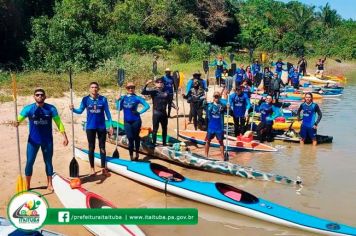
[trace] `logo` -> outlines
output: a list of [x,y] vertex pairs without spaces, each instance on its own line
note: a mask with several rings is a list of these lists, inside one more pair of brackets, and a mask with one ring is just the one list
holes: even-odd
[[71,220],[68,219],[70,219],[70,215],[69,211],[62,211],[58,212],[58,222],[63,223],[67,223]]
[[28,230],[34,230],[40,228],[43,224],[46,218],[47,214],[47,207],[48,209],[47,203],[44,198],[41,198],[39,193],[28,191],[30,192],[21,193],[14,196],[11,200],[8,206],[8,217],[11,223],[17,228]]

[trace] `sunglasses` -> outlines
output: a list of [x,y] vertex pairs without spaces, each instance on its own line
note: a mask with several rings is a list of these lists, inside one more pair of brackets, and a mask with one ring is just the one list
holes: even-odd
[[220,98],[220,96],[218,95],[214,95],[215,100],[216,99]]
[[135,89],[135,86],[130,86],[128,87],[126,88],[128,89]]
[[35,97],[44,97],[46,95],[42,93],[39,94],[35,94]]

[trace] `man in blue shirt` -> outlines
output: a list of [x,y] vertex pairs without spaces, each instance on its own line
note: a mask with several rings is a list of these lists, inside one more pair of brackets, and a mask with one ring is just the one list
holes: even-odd
[[112,122],[111,115],[109,109],[107,98],[99,94],[99,84],[96,82],[91,82],[89,85],[89,89],[90,95],[83,97],[79,108],[75,109],[72,105],[70,107],[73,112],[77,114],[82,114],[85,109],[87,113],[86,131],[89,149],[88,155],[91,168],[92,175],[96,175],[94,164],[94,160],[95,142],[96,136],[98,136],[100,153],[101,161],[102,174],[106,176],[110,175],[106,166],[106,152],[105,145],[106,139],[106,135],[105,114],[110,124],[109,132],[112,136],[113,130],[111,123]]
[[215,74],[216,80],[216,84],[219,84],[220,87],[221,83],[222,75],[224,69],[227,69],[228,65],[223,59],[223,57],[224,56],[220,55],[214,61],[209,64],[209,66],[216,66]]
[[[139,156],[140,140],[140,135],[139,137],[142,121],[140,115],[147,111],[150,107],[148,103],[141,97],[135,94],[135,86],[132,82],[128,82],[126,86],[127,94],[118,98],[116,103],[118,110],[124,110],[124,125],[125,133],[128,139],[129,143],[129,154],[131,160],[138,160]],[[137,110],[140,103],[143,107],[139,112]],[[134,146],[136,153],[135,159],[133,159]]]
[[32,177],[33,167],[39,148],[41,148],[45,164],[47,179],[47,188],[49,191],[53,191],[52,181],[53,169],[52,161],[53,153],[52,119],[53,119],[63,137],[63,145],[68,146],[68,140],[66,135],[64,126],[58,114],[56,107],[45,102],[46,96],[44,89],[36,89],[34,92],[35,103],[25,106],[18,117],[15,125],[18,126],[21,122],[27,118],[29,119],[29,133],[26,156],[27,156],[25,171],[27,185],[27,189],[30,190],[31,186],[30,182]]
[[297,68],[294,68],[294,71],[292,75],[291,76],[291,82],[292,86],[296,89],[299,89],[300,83],[300,79],[302,76],[302,75],[298,70]]
[[278,75],[278,78],[281,79],[283,68],[284,64],[285,65],[284,61],[283,63],[281,58],[280,57],[276,63],[272,63],[275,67],[275,71]]
[[262,78],[261,69],[262,69],[261,64],[260,65],[258,59],[256,59],[254,64],[252,64],[252,70],[254,81],[255,86],[258,87],[261,82]]
[[314,103],[312,93],[309,92],[305,94],[305,102],[301,104],[298,110],[297,115],[299,121],[300,119],[301,112],[303,112],[301,130],[300,129],[300,134],[301,138],[300,143],[303,144],[308,137],[312,140],[312,144],[315,146],[317,145],[317,141],[316,137],[317,133],[317,127],[322,117],[322,113],[318,105],[319,104]]
[[205,140],[206,141],[205,148],[205,154],[208,158],[210,144],[211,140],[215,138],[219,141],[221,154],[221,159],[224,160],[224,145],[223,141],[224,137],[224,114],[226,110],[226,101],[221,99],[220,100],[221,96],[219,92],[215,92],[213,96],[213,102],[208,104],[206,115],[208,121],[207,134]]
[[244,134],[245,130],[245,126],[246,120],[248,116],[248,111],[250,107],[251,106],[249,96],[242,92],[243,88],[242,87],[238,87],[235,93],[231,94],[229,97],[229,102],[231,110],[233,111],[234,127],[235,136],[237,136],[241,134]]
[[239,87],[242,83],[244,79],[245,75],[244,65],[242,63],[239,68],[238,67],[234,76],[233,76],[235,83],[235,88]]
[[166,68],[165,71],[165,75],[163,76],[164,90],[168,92],[169,96],[168,113],[168,118],[171,118],[171,110],[172,106],[171,105],[173,101],[174,94],[174,90],[175,92],[176,90],[174,83],[174,80],[172,76],[171,77],[171,72],[170,68]]

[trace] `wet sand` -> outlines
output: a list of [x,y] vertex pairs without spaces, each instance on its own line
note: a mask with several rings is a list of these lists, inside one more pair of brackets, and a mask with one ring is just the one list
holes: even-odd
[[[199,180],[224,182],[245,190],[257,196],[294,209],[320,217],[355,226],[356,210],[356,186],[354,182],[356,178],[356,163],[354,143],[356,136],[356,124],[352,120],[355,113],[356,86],[351,83],[346,89],[341,100],[326,100],[321,104],[324,116],[319,129],[320,134],[334,135],[334,144],[325,144],[315,147],[307,145],[301,148],[299,144],[276,142],[272,144],[281,150],[276,153],[230,153],[231,161],[258,169],[292,177],[301,176],[304,182],[304,187],[299,195],[294,187],[274,183],[243,179],[235,176],[222,175],[186,168],[155,159],[151,161],[162,164],[179,172],[187,177]],[[313,235],[306,232],[269,223],[189,200],[161,192],[135,182],[113,173],[108,179],[98,179],[82,184],[86,189],[101,195],[119,207],[197,207],[199,212],[199,224],[194,226],[140,226],[147,235],[215,235],[219,234],[230,235]],[[1,135],[0,150],[2,150],[0,158],[0,216],[6,216],[6,204],[15,192],[15,185],[17,174],[17,160],[15,132],[14,128],[3,123],[13,119],[13,103],[2,103],[0,107],[0,131]],[[65,176],[69,175],[69,163],[71,159],[71,146],[63,147],[61,135],[56,131],[54,135],[55,145],[55,152],[53,160],[55,171]],[[68,108],[69,96],[58,99],[48,98],[47,102],[56,105],[67,130],[68,138],[71,139],[70,114]],[[40,152],[35,164],[32,186],[36,188],[46,185],[44,165]],[[82,226],[46,226],[45,228],[60,232],[66,235],[92,235]],[[75,141],[77,146],[86,148],[87,144],[85,135],[80,122],[85,120],[85,114],[80,116],[75,115]],[[27,136],[29,130],[24,123],[20,126],[21,142],[22,166],[24,169]],[[47,190],[34,189],[45,195],[51,207],[63,207],[54,193],[48,194]],[[80,174],[89,173],[89,163],[78,160],[80,165]],[[33,101],[31,97],[20,97],[19,102],[19,109]],[[151,112],[143,114],[143,126],[151,126]],[[169,133],[173,135],[176,127],[176,119],[170,119]],[[107,143],[107,155],[111,155],[115,146]],[[122,158],[127,158],[128,150],[118,148]],[[213,157],[217,155],[217,149],[211,148]],[[75,105],[79,106],[80,98],[75,98]],[[184,123],[184,118],[180,118],[180,128]],[[112,111],[113,117],[117,117],[117,113]],[[185,104],[186,114],[189,107]],[[180,112],[183,113],[182,106]]]

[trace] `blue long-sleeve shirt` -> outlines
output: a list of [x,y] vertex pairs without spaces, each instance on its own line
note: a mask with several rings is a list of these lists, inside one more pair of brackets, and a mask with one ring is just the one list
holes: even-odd
[[221,69],[226,69],[228,66],[229,65],[225,62],[227,61],[221,60],[222,61],[215,59],[213,62],[209,63],[209,66],[216,66]]
[[235,81],[235,82],[240,83],[242,83],[243,80],[245,75],[245,70],[241,68],[238,68],[236,71],[235,75],[233,77]]
[[239,95],[236,93],[229,95],[229,101],[231,110],[233,111],[234,117],[243,117],[247,114],[246,113],[250,107],[251,106],[249,97],[246,94],[242,93]]
[[274,119],[279,116],[281,116],[280,109],[270,103],[267,103],[265,102],[260,105],[259,110],[261,114],[261,122],[268,124],[272,124]]
[[[119,109],[124,111],[124,122],[131,122],[136,121],[140,119],[140,115],[147,111],[150,107],[148,103],[141,97],[136,95],[137,94],[130,94],[122,96],[121,96],[120,100],[116,100],[116,106],[118,110],[120,110]],[[139,103],[140,104],[144,107],[139,111],[137,111],[138,107]]]
[[77,109],[73,109],[73,112],[77,114],[82,114],[85,109],[87,110],[87,116],[86,129],[106,129],[105,120],[105,114],[106,116],[111,128],[112,122],[112,120],[111,115],[109,109],[108,102],[106,97],[100,95],[96,98],[94,98],[89,95],[84,97],[83,98],[79,108]]
[[285,64],[286,63],[282,62],[277,61],[277,62],[271,64],[274,66],[275,66],[275,72],[282,72],[283,68],[283,67]]
[[261,65],[257,63],[254,63],[251,68],[252,72],[254,76],[259,73],[261,72]]
[[302,79],[302,74],[298,72],[295,72],[295,70],[291,76],[292,85],[293,84],[299,84],[300,82],[301,77]]
[[164,77],[163,75],[164,89],[164,90],[168,92],[169,94],[173,94],[175,89],[174,82],[174,80],[172,76],[169,76],[165,75]]
[[187,84],[186,89],[186,93],[188,93],[193,87],[193,82],[194,80],[198,80],[200,83],[201,88],[205,91],[207,92],[208,90],[207,84],[205,80],[201,79],[190,79]]

